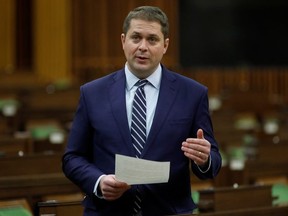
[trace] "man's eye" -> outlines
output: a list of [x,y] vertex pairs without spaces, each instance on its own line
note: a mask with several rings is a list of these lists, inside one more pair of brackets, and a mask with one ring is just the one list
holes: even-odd
[[139,36],[135,35],[131,37],[133,40],[139,40],[141,38]]
[[159,40],[157,38],[153,37],[151,38],[149,38],[150,43],[155,43]]

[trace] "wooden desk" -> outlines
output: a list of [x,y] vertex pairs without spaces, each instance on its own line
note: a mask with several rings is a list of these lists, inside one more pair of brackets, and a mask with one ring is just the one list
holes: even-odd
[[46,92],[37,92],[30,94],[28,100],[26,101],[27,105],[27,109],[25,110],[25,114],[27,122],[34,119],[45,119],[49,118],[56,119],[63,123],[69,122],[73,120],[73,117],[77,107],[80,94],[79,88],[74,88],[76,89],[71,89],[63,91],[56,91],[53,93],[49,94]]
[[41,197],[46,195],[53,194],[59,194],[76,192],[80,192],[80,189],[73,184],[61,173],[54,173],[56,174],[27,175],[23,176],[7,177],[0,177],[0,199],[23,197],[27,198],[30,201],[36,199],[36,200],[41,199]]
[[28,138],[18,138],[11,136],[1,136],[0,141],[0,155],[3,156],[19,156],[27,154],[32,153],[32,144],[30,139]]
[[199,212],[212,212],[232,210],[248,208],[252,208],[268,206],[272,206],[273,199],[272,194],[272,186],[270,185],[255,186],[251,185],[241,186],[237,188],[229,187],[201,190],[199,192]]
[[39,216],[43,216],[47,215],[52,216],[78,216],[83,215],[83,208],[80,201],[76,201],[78,202],[42,202],[38,203],[39,212]]
[[261,144],[261,143],[257,146],[255,146],[256,154],[254,160],[248,160],[245,162],[244,177],[244,183],[249,184],[257,182],[258,179],[268,177],[272,177],[281,176],[288,177],[288,158],[286,154],[284,154],[288,152],[288,143],[276,144]]
[[[204,216],[283,216],[287,215],[288,210],[288,206],[268,206],[266,207],[261,207],[244,209],[232,210],[226,211],[222,211],[210,213],[203,213],[197,214],[195,215]],[[193,215],[188,215],[191,216]]]
[[39,154],[25,155],[21,157],[17,156],[5,157],[0,158],[0,178],[5,177],[11,176],[32,175],[36,175],[52,173],[62,173],[61,162],[62,154],[58,153],[58,154],[54,153],[56,154]]
[[11,215],[11,211],[9,210],[13,210],[18,213],[18,216],[21,212],[21,215],[25,215],[32,216],[32,211],[28,203],[25,199],[17,199],[13,200],[1,200],[0,203],[0,215],[6,215],[5,213],[8,209]]
[[61,167],[61,154],[53,154],[49,155],[41,154],[36,155],[28,155],[21,157],[6,157],[0,158],[0,199],[25,198],[33,208],[38,201],[41,201],[42,197],[51,194],[77,193],[81,190],[63,175]]
[[58,119],[54,119],[50,118],[46,119],[42,118],[44,119],[32,120],[28,120],[26,123],[26,127],[27,131],[29,131],[31,138],[31,139],[33,146],[33,150],[32,148],[33,153],[58,152],[63,153],[66,146],[67,139],[67,133],[65,129]]
[[[189,214],[181,215],[182,216],[193,216],[197,215],[202,216],[252,216],[250,215],[257,216],[283,216],[287,215],[288,210],[288,206],[265,206],[267,207],[262,207],[243,209],[223,211],[208,213],[193,214]],[[47,215],[52,216],[79,216],[83,214],[83,208],[80,201],[78,202],[42,202],[38,203],[39,212],[39,216],[43,216]]]

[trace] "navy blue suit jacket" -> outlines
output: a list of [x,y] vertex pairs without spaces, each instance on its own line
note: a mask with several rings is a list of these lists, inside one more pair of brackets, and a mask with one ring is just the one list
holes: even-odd
[[[208,101],[208,91],[206,87],[193,80],[170,71],[162,65],[162,77],[158,101],[153,123],[141,158],[157,161],[170,161],[170,177],[168,183],[158,184],[140,185],[139,187],[144,197],[143,204],[143,215],[152,216],[191,213],[196,206],[191,198],[190,181],[190,167],[195,175],[201,179],[212,178],[216,176],[221,166],[221,158],[213,133],[212,125],[209,114]],[[127,118],[125,96],[125,86],[126,82],[124,68],[111,74],[81,86],[81,94],[80,99],[71,130],[66,150],[63,156],[63,171],[69,179],[81,188],[86,195],[83,203],[87,215],[99,216],[104,215],[127,215],[132,206],[135,190],[134,186],[116,201],[107,201],[96,197],[93,193],[95,183],[101,174],[115,174],[115,153],[130,156],[135,156],[131,141],[131,137]],[[209,171],[205,173],[200,172],[196,164],[190,162],[184,155],[181,149],[182,142],[189,137],[196,137],[196,133],[199,128],[203,129],[205,138],[211,143],[211,156],[212,162]]]

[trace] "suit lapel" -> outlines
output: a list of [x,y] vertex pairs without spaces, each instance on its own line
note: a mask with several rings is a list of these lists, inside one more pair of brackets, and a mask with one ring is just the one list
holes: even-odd
[[131,154],[133,150],[132,148],[131,139],[128,121],[127,118],[126,106],[125,89],[125,83],[126,83],[124,70],[123,70],[116,72],[113,78],[113,80],[110,87],[109,96],[111,104],[112,111],[117,124],[118,128],[120,131],[125,144],[131,152]]
[[164,123],[165,119],[166,119],[171,107],[175,100],[177,92],[176,91],[176,87],[177,83],[175,77],[169,72],[164,68],[163,67],[162,77],[159,95],[156,109],[152,125],[147,140],[145,147],[142,153],[142,157],[147,152],[149,147],[155,138]]

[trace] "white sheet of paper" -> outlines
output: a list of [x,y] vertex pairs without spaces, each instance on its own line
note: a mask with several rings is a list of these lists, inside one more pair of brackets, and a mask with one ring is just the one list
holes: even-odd
[[145,184],[160,183],[164,183],[168,182],[170,171],[170,162],[160,162],[142,159],[116,154],[115,169],[115,173],[116,179],[120,181],[125,182],[130,185],[137,184]]

